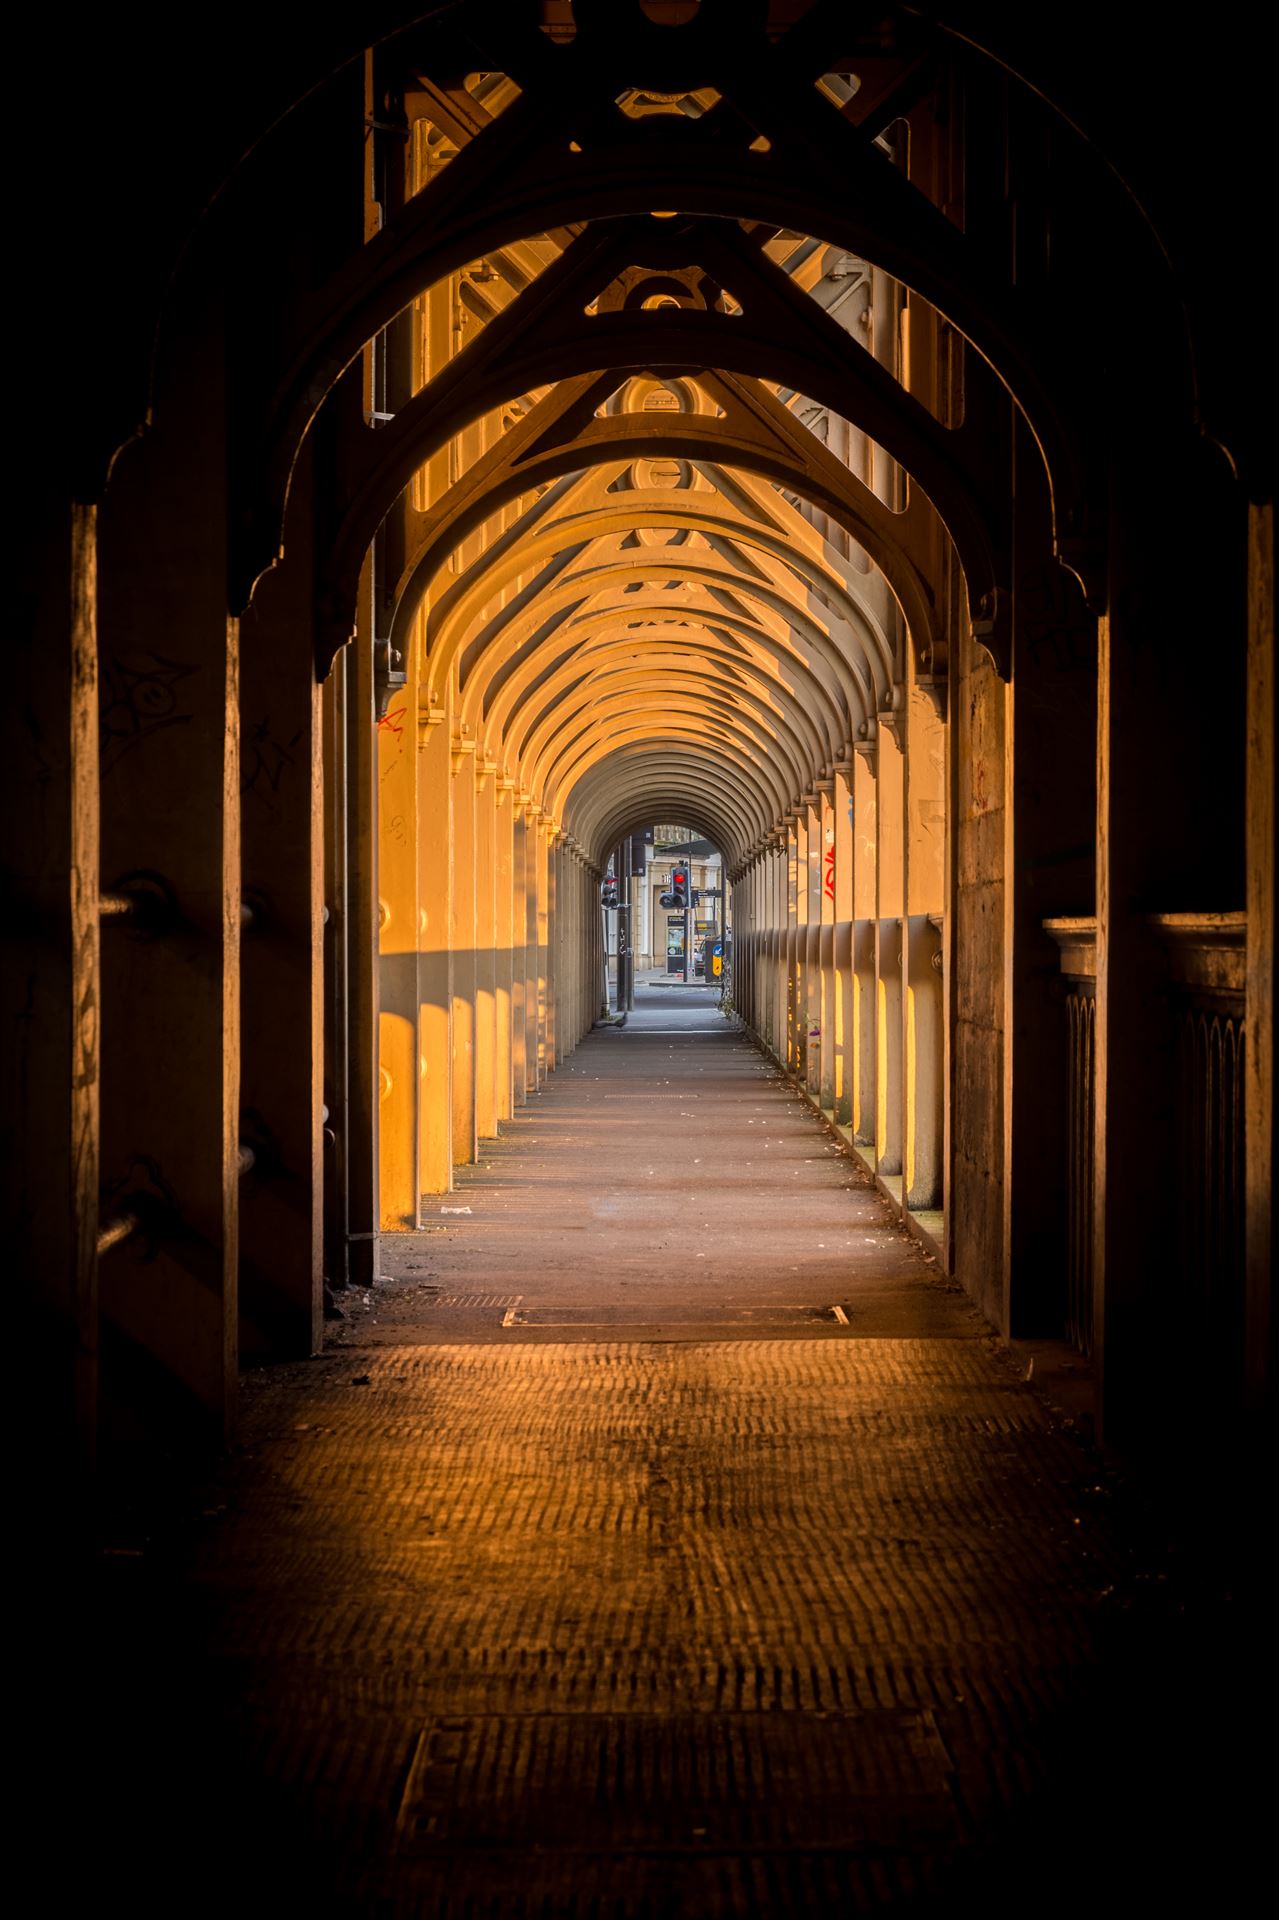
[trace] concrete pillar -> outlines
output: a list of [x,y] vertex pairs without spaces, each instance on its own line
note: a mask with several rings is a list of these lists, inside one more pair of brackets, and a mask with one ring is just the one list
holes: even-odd
[[852,767],[836,771],[832,807],[832,824],[834,837],[833,890],[833,1054],[832,1113],[838,1126],[852,1125],[852,1088],[856,1061],[854,1039],[855,978],[853,968],[853,830]]
[[549,1071],[548,1028],[549,963],[548,946],[550,918],[549,905],[549,862],[550,840],[553,830],[539,809],[535,809],[535,876],[533,899],[533,918],[535,933],[537,1034],[536,1039],[537,1085],[540,1090]]
[[417,766],[419,832],[416,851],[419,875],[418,1041],[420,1054],[419,1186],[421,1194],[442,1194],[451,1190],[453,1159],[452,1050],[453,963],[451,913],[453,784],[450,729],[445,708],[419,712]]
[[376,721],[378,888],[379,1221],[382,1229],[399,1230],[418,1227],[421,1191],[420,1112],[421,1007],[420,960],[421,952],[419,724],[421,648],[415,645],[408,650],[406,687],[390,695],[386,713]]
[[513,1100],[517,1108],[526,1101],[529,1085],[528,998],[528,898],[527,894],[528,836],[525,813],[516,788],[509,797],[512,825],[512,1033],[511,1037]]
[[853,764],[853,998],[852,1021],[853,1062],[850,1091],[853,1135],[857,1144],[874,1147],[878,1029],[876,994],[876,965],[878,874],[878,791],[874,765],[865,755],[857,754]]
[[497,1096],[497,883],[497,801],[492,762],[475,765],[476,789],[476,1002],[475,1018],[476,1124],[479,1140],[496,1138],[498,1113]]
[[502,776],[496,780],[495,805],[495,925],[495,1115],[498,1123],[510,1119],[514,1110],[515,980],[515,831],[514,782]]
[[475,1037],[477,984],[476,947],[476,790],[473,741],[461,740],[455,734],[452,741],[452,850],[450,904],[450,935],[452,950],[452,1152],[454,1165],[472,1164],[478,1158]]
[[944,725],[929,695],[916,684],[913,654],[908,661],[903,777],[904,849],[904,1019],[903,1042],[904,1088],[904,1204],[914,1212],[936,1213],[942,1206],[944,1162],[944,1008],[940,934],[945,884],[946,836],[946,775]]
[[546,907],[545,1035],[544,1054],[546,1075],[552,1074],[557,1063],[557,994],[560,966],[559,950],[561,907],[560,869],[562,856],[558,832],[550,829],[547,835],[546,870]]
[[524,1092],[526,1099],[537,1090],[537,1008],[538,976],[536,938],[536,820],[530,814],[530,803],[526,795],[518,800],[520,835],[523,845],[523,899],[524,903],[523,952],[524,977],[523,1008]]
[[904,1160],[903,1123],[904,1119],[903,970],[902,918],[904,909],[904,772],[902,752],[888,727],[880,725],[877,754],[877,906],[876,957],[877,1057],[875,1147],[877,1171],[891,1182],[900,1179]]
[[590,877],[580,852],[574,849],[571,858],[575,929],[573,950],[573,1044],[576,1045],[582,1034],[582,1013],[585,997],[586,957],[586,944],[589,939]]
[[[749,933],[749,1020],[755,1031],[762,1036],[766,1035],[767,1026],[768,950],[769,929],[766,922],[767,902],[767,861],[762,851],[756,857],[748,873],[747,925]],[[736,903],[734,909],[734,967],[736,967],[737,931]]]
[[788,829],[787,861],[786,974],[786,1032],[785,1061],[791,1071],[799,1075],[804,1073],[806,1051],[806,1028],[804,998],[806,990],[806,971],[801,930],[805,923],[807,900],[807,822],[802,813],[791,822]]
[[[587,961],[589,936],[589,916],[591,904],[591,877],[580,854],[574,854],[577,904],[576,908],[575,965],[575,1011],[574,1044],[578,1042],[590,1023],[586,1000]],[[631,998],[633,1004],[633,979]]]
[[772,869],[773,959],[772,1036],[771,1044],[778,1059],[785,1063],[789,1061],[791,985],[791,914],[790,899],[793,876],[793,848],[789,827],[781,832],[771,854]]
[[725,867],[723,882],[725,903],[732,897],[736,902],[735,920],[737,937],[734,960],[733,1003],[739,1016],[745,1017],[744,1010],[749,1000],[748,976],[749,968],[748,948],[749,936],[745,937],[749,913],[746,900],[748,882],[744,876],[732,882]]
[[814,796],[804,809],[806,846],[804,868],[805,888],[803,949],[805,976],[803,1003],[804,1084],[810,1095],[816,1097],[820,1090],[823,988],[821,968],[821,907],[824,847],[821,817],[821,796]]
[[814,1092],[822,1109],[833,1115],[835,1103],[835,1061],[837,1036],[835,942],[836,849],[832,782],[821,794],[818,817],[819,885],[818,913],[820,926],[818,964],[820,986],[817,1023],[820,1030],[817,1054]]

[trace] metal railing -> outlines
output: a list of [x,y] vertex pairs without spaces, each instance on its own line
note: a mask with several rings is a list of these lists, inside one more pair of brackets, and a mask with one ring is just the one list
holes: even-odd
[[[175,1221],[170,1205],[160,1201],[153,1193],[137,1190],[126,1195],[118,1211],[100,1222],[96,1242],[96,1252],[99,1259],[126,1242],[144,1234],[151,1244],[164,1236],[166,1220],[170,1229]],[[257,1160],[255,1149],[241,1142],[237,1149],[237,1174],[243,1180],[253,1169]]]
[[1096,1113],[1095,1031],[1096,921],[1092,917],[1046,920],[1043,925],[1059,947],[1061,971],[1066,982],[1067,1047],[1066,1270],[1065,1334],[1071,1345],[1086,1358],[1093,1353],[1095,1304],[1094,1271],[1094,1151]]
[[1183,1316],[1207,1341],[1214,1388],[1226,1401],[1235,1401],[1242,1389],[1245,1285],[1244,1228],[1245,914],[1159,914],[1150,923],[1167,951],[1177,1058],[1178,1237]]

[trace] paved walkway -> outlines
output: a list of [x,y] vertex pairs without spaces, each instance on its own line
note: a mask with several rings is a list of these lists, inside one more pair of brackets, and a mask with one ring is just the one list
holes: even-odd
[[[116,1722],[133,1736],[117,1808],[93,1855],[102,1881],[150,1912],[179,1878],[195,1907],[230,1896],[241,1910],[439,1916],[687,1916],[1188,1911],[1201,1851],[1183,1816],[1188,1748],[1201,1716],[1163,1572],[1134,1549],[1123,1494],[932,1267],[774,1069],[727,1025],[704,990],[650,993],[623,1030],[596,1031],[418,1232],[387,1243],[388,1283],[352,1300],[324,1358],[250,1378],[244,1448],[166,1548],[108,1560]],[[1205,1816],[1204,1754],[1192,1803]]]

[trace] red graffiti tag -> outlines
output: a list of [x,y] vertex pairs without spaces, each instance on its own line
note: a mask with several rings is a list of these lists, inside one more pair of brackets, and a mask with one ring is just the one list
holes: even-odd
[[377,730],[387,730],[398,737],[404,730],[403,722],[408,710],[407,705],[389,711],[377,720]]

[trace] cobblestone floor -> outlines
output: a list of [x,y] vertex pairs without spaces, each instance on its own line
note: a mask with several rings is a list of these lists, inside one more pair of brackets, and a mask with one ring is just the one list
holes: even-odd
[[243,1910],[459,1916],[680,1916],[1116,1912],[1240,1911],[1246,1851],[1222,1827],[1244,1824],[1234,1731],[1220,1692],[1235,1686],[1119,1485],[932,1269],[773,1071],[701,1001],[669,996],[625,1031],[594,1034],[445,1205],[469,1206],[387,1249],[392,1280],[350,1309],[325,1357],[250,1378],[242,1449],[166,1541],[107,1555],[109,1725],[119,1746],[118,1800],[93,1845],[95,1884],[174,1913],[233,1900]]

